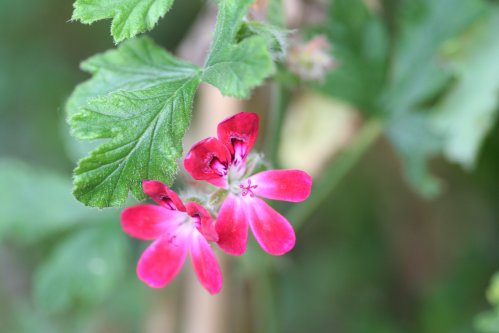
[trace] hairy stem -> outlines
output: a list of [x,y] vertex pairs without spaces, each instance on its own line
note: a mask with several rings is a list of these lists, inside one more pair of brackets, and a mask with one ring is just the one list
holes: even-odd
[[353,141],[337,159],[331,163],[329,167],[322,176],[314,181],[314,185],[310,197],[303,204],[295,205],[286,214],[288,219],[293,222],[294,228],[299,228],[319,207],[330,195],[349,171],[360,159],[368,149],[376,140],[382,132],[382,126],[380,122],[376,120],[372,120],[365,124]]
[[274,82],[271,87],[271,110],[269,118],[269,125],[268,125],[266,142],[267,150],[266,155],[274,168],[279,168],[278,155],[279,148],[281,137],[282,127],[286,110],[288,103],[288,93],[287,89],[277,82]]

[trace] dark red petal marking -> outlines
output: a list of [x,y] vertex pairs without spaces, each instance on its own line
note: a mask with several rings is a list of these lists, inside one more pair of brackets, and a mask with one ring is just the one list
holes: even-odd
[[208,138],[195,144],[184,159],[184,166],[186,170],[194,179],[201,180],[212,180],[226,177],[231,161],[231,155],[227,148],[216,138]]
[[251,209],[250,226],[256,239],[263,249],[270,254],[275,255],[281,255],[287,253],[294,247],[296,238],[293,228],[286,219],[262,200],[258,198],[251,199]]
[[185,212],[186,209],[182,201],[174,191],[161,182],[156,180],[144,180],[142,183],[143,191],[152,199],[159,204],[168,209],[173,210],[177,210]]
[[251,191],[258,196],[264,197],[270,199],[296,202],[300,202],[308,198],[311,190],[312,183],[312,179],[306,172],[299,170],[271,170],[261,172],[250,177],[248,180],[259,186]]
[[147,204],[143,205],[138,205],[124,209],[121,214],[121,224],[124,232],[133,237],[144,240],[150,240],[158,238],[164,234],[170,233],[174,233],[176,229],[187,217],[184,213],[174,210],[170,210],[160,206],[154,205]]
[[183,237],[165,235],[151,244],[144,252],[139,260],[137,271],[139,278],[152,288],[161,288],[168,284],[179,272],[185,260],[187,249],[187,240]]
[[192,234],[190,244],[190,251],[191,261],[198,279],[205,289],[211,294],[217,294],[221,289],[223,280],[221,270],[212,249],[205,238],[196,230]]
[[218,241],[218,235],[215,228],[215,224],[209,212],[201,205],[197,203],[193,202],[188,202],[186,205],[188,214],[195,222],[197,230],[208,240],[214,242]]
[[235,255],[241,255],[245,252],[247,243],[249,211],[246,203],[232,194],[229,194],[222,205],[215,226],[219,237],[218,244],[221,249],[230,254]]
[[242,112],[226,119],[219,124],[217,128],[217,134],[219,139],[224,143],[231,153],[232,159],[232,163],[237,166],[244,162],[247,156],[254,144],[258,136],[259,124],[259,118],[256,113]]

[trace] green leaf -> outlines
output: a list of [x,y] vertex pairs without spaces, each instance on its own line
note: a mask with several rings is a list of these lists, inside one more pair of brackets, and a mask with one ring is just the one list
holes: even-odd
[[152,29],[160,18],[166,14],[173,4],[173,0],[77,0],[74,4],[73,20],[78,20],[85,24],[90,24],[96,21],[104,19],[112,19],[111,29],[111,33],[116,43],[123,41],[125,39],[134,37],[138,34]]
[[176,59],[159,47],[150,39],[146,37],[142,37],[122,43],[117,50],[111,50],[104,53],[95,55],[80,64],[82,70],[92,74],[92,78],[76,87],[66,104],[66,110],[69,116],[75,114],[93,98],[119,91],[135,91],[149,88],[157,85],[177,75],[190,74],[194,67]]
[[[427,0],[406,1],[401,18],[401,36],[394,54],[392,73],[386,99],[391,100],[387,104],[391,108],[390,112],[403,112],[408,109],[413,109],[423,103],[428,99],[433,97],[449,83],[450,71],[443,64],[439,52],[443,43],[465,32],[484,12],[484,5],[482,0],[443,0],[437,1]],[[449,18],[449,13],[453,14]]]
[[49,259],[36,270],[34,282],[34,294],[36,303],[49,312],[58,312],[69,309],[74,304],[92,305],[102,301],[113,290],[124,275],[129,249],[127,239],[119,229],[118,224],[100,224],[100,225],[75,231],[57,245]]
[[236,35],[241,26],[243,18],[253,0],[243,0],[239,1],[227,0],[218,0],[219,12],[212,45],[204,70],[202,80],[215,86],[220,90],[223,95],[244,98],[248,97],[252,89],[260,84],[270,75],[276,70],[273,61],[272,56],[268,49],[265,39],[259,36],[253,36],[236,43]]
[[434,121],[437,130],[443,134],[445,142],[443,148],[444,154],[449,160],[457,162],[468,168],[473,167],[482,141],[493,125],[498,110],[499,98],[499,45],[496,32],[499,31],[499,10],[491,11],[490,18],[480,26],[474,37],[469,42],[462,46],[465,54],[459,59],[458,66],[459,81],[452,90],[438,106]]
[[[431,175],[427,169],[428,160],[441,152],[444,141],[442,134],[435,128],[432,114],[426,104],[439,96],[450,82],[451,74],[448,68],[442,65],[442,60],[439,56],[439,52],[445,42],[460,35],[472,26],[484,11],[483,1],[475,0],[464,1],[452,0],[433,1],[429,0],[420,0],[405,3],[403,10],[400,41],[394,55],[392,72],[387,89],[382,98],[382,108],[386,113],[388,120],[388,135],[402,158],[406,178],[410,185],[423,196],[431,198],[439,193],[439,182]],[[448,15],[452,11],[452,20]],[[416,122],[411,125],[411,119]],[[441,22],[447,22],[444,26]]]
[[4,238],[15,240],[22,243],[31,243],[42,240],[51,235],[59,233],[87,220],[96,218],[100,214],[93,210],[82,206],[70,195],[71,183],[67,177],[12,159],[0,159],[0,210],[0,240]]
[[[193,97],[200,81],[200,73],[198,68],[175,58],[157,46],[147,37],[126,42],[117,49],[94,57],[84,63],[83,67],[92,72],[94,77],[79,87],[68,103],[69,120],[73,135],[81,139],[91,140],[98,139],[112,139],[96,148],[88,157],[81,160],[74,174],[74,196],[86,205],[97,207],[120,206],[126,201],[129,189],[138,200],[145,198],[141,188],[141,180],[146,179],[158,179],[170,185],[176,172],[176,161],[182,154],[182,138],[190,122]],[[75,105],[81,105],[88,101],[81,111],[73,114]]]

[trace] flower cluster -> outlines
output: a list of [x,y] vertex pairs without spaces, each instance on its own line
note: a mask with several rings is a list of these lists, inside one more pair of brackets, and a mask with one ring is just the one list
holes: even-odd
[[219,292],[222,286],[222,276],[220,268],[209,242],[214,242],[224,251],[233,255],[242,255],[246,249],[249,228],[251,229],[257,241],[265,251],[273,255],[281,255],[291,250],[295,243],[294,230],[288,221],[260,198],[297,202],[305,200],[310,193],[312,181],[308,174],[300,170],[270,170],[253,173],[258,165],[257,158],[249,159],[249,153],[258,136],[259,120],[257,114],[242,112],[221,122],[217,129],[217,138],[207,138],[195,144],[184,159],[184,168],[194,179],[207,182],[219,188],[217,193],[224,199],[208,211],[208,203],[202,205],[198,202],[188,201],[185,205],[176,193],[159,181],[151,180],[143,180],[143,191],[159,205],[145,204],[127,208],[121,213],[121,223],[124,231],[131,236],[143,240],[154,240],[140,258],[137,269],[138,277],[151,287],[162,288],[173,279],[181,268],[188,252],[200,283],[212,294]]

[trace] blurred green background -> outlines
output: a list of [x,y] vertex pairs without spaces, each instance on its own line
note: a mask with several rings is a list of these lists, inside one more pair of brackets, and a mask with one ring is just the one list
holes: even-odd
[[[499,268],[499,128],[496,122],[499,94],[499,18],[497,5],[492,1],[465,0],[369,1],[329,1],[303,1],[303,6],[325,6],[330,8],[322,22],[301,23],[300,31],[304,36],[327,35],[339,64],[323,83],[292,85],[284,68],[279,81],[289,96],[296,90],[314,90],[354,106],[366,123],[374,118],[381,122],[385,133],[371,144],[312,213],[297,229],[297,246],[289,255],[277,258],[267,256],[255,246],[240,262],[223,255],[226,286],[216,302],[223,302],[224,332],[454,333],[469,332],[499,332],[499,318],[487,303],[485,293],[494,272]],[[79,63],[90,56],[114,47],[109,32],[109,20],[88,26],[71,21],[71,1],[43,0],[0,1],[0,332],[186,332],[187,322],[205,318],[188,310],[185,273],[164,290],[150,290],[135,277],[135,264],[145,244],[132,241],[121,232],[117,209],[96,210],[81,206],[71,195],[71,172],[77,160],[89,150],[74,142],[64,121],[64,103],[74,87],[88,77],[77,68]],[[158,44],[174,51],[205,4],[199,0],[179,0],[151,34]],[[314,187],[328,188],[327,180],[318,173]],[[424,163],[431,156],[430,168],[439,181],[425,171]],[[435,133],[420,129],[420,124],[430,122]],[[325,170],[335,169],[341,158],[326,165]],[[162,326],[158,316],[173,322]],[[270,110],[258,109],[264,117]]]

